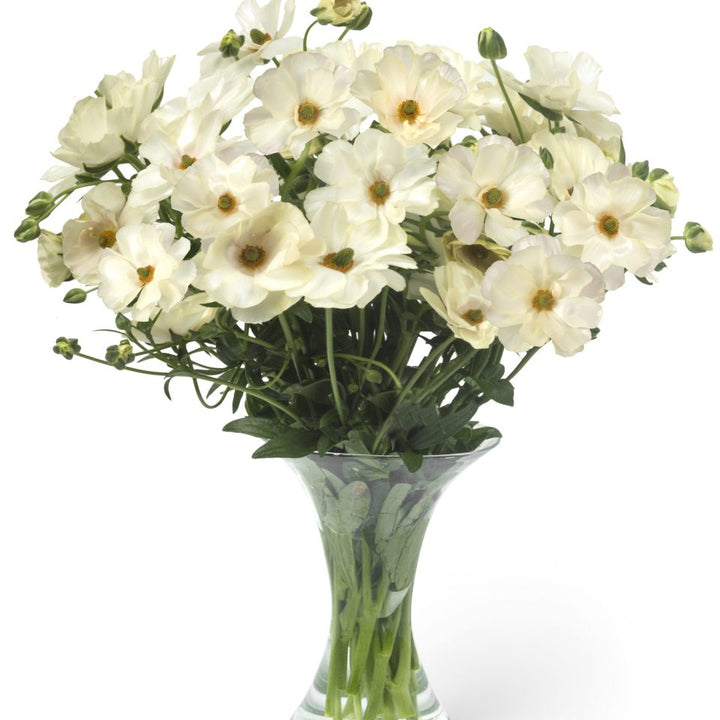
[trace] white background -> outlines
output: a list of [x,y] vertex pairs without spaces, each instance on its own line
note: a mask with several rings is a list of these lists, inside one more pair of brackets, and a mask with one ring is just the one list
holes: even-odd
[[[0,214],[3,291],[1,348],[3,420],[0,493],[0,717],[4,720],[280,720],[290,717],[311,681],[325,642],[329,609],[324,563],[311,505],[282,461],[251,462],[253,441],[221,433],[230,409],[206,412],[179,383],[173,404],[164,399],[160,382],[52,355],[56,336],[80,337],[84,346],[100,354],[111,341],[90,331],[108,326],[112,317],[97,303],[68,308],[42,283],[34,259],[35,245],[17,245],[11,237],[28,199],[45,186],[38,180],[76,99],[91,93],[104,72],[137,71],[149,49],[180,56],[166,96],[178,95],[196,74],[194,52],[233,26],[233,2],[176,3],[127,0],[120,4],[40,1],[14,4],[12,20],[3,27],[2,196]],[[680,252],[654,289],[633,282],[607,300],[601,338],[575,359],[562,359],[545,349],[518,378],[516,409],[488,408],[483,421],[501,426],[505,441],[448,491],[429,530],[416,587],[415,622],[418,645],[432,684],[454,720],[714,720],[720,717],[720,576],[720,493],[716,460],[718,387],[718,258]],[[473,57],[477,31],[490,24],[503,33],[511,53],[505,65],[524,75],[523,49],[531,44],[593,54],[605,68],[601,84],[621,108],[629,159],[666,167],[675,175],[683,195],[676,230],[688,219],[702,221],[718,235],[716,26],[699,0],[687,0],[671,12],[669,3],[481,2],[446,1],[436,4],[376,2],[376,19],[364,39],[390,43],[399,38],[450,45]],[[310,2],[300,2],[297,29],[303,28]],[[317,30],[314,41],[333,38],[335,31]]]

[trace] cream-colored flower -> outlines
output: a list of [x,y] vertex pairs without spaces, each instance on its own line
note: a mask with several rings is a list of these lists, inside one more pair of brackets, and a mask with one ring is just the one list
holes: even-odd
[[116,313],[131,314],[133,322],[149,321],[160,310],[169,311],[183,299],[190,284],[195,277],[196,269],[194,262],[184,260],[190,249],[190,243],[185,237],[175,241],[175,226],[158,223],[153,225],[126,226],[118,230],[116,240],[117,250],[105,249],[98,268],[99,280],[98,295],[108,307]]
[[[522,142],[518,130],[517,125],[503,94],[496,82],[487,82],[478,86],[476,94],[481,124],[487,126],[496,133],[510,138],[517,143]],[[519,94],[510,88],[506,88],[525,138],[530,138],[542,129],[547,127],[547,121],[544,116],[532,108],[521,98]]]
[[282,313],[299,299],[288,294],[309,281],[312,275],[307,265],[308,258],[320,257],[324,246],[316,237],[302,212],[288,203],[276,202],[256,214],[236,232],[219,238],[213,242],[199,260],[200,270],[195,286],[204,290],[210,298],[231,310],[238,321],[249,323],[265,322]]
[[207,306],[213,303],[205,293],[195,293],[182,300],[168,311],[160,312],[154,321],[150,330],[150,334],[155,343],[166,343],[177,337],[187,338],[191,333],[199,330],[204,326],[213,321],[217,313],[217,308]]
[[321,54],[308,52],[289,55],[279,67],[267,71],[256,81],[254,91],[262,103],[261,107],[251,110],[245,117],[245,126],[248,137],[261,152],[268,154],[289,151],[297,159],[308,142],[322,133],[340,138],[360,117],[357,111],[347,107],[354,72],[342,66],[333,66],[329,60]]
[[65,263],[77,280],[86,285],[95,285],[99,283],[98,266],[104,250],[115,248],[117,232],[123,225],[128,224],[131,214],[126,205],[126,198],[119,186],[113,183],[101,183],[88,192],[81,201],[83,212],[80,218],[68,221],[63,227],[63,251]]
[[437,293],[421,287],[419,291],[422,296],[441,317],[445,320],[455,336],[470,344],[474,349],[487,349],[497,337],[497,328],[486,318],[490,305],[481,292],[483,276],[481,272],[460,263],[450,262],[435,269],[434,276]]
[[614,164],[604,173],[596,173],[575,186],[572,198],[558,205],[553,214],[554,222],[570,252],[577,252],[583,261],[593,263],[603,272],[615,267],[624,268],[643,277],[654,268],[653,261],[662,257],[670,245],[671,221],[669,212],[652,207],[657,197],[649,184],[638,178],[631,177],[629,169],[622,164]]
[[483,234],[506,248],[526,234],[520,219],[541,223],[552,210],[552,200],[547,192],[548,172],[538,154],[528,146],[516,146],[510,139],[498,136],[489,136],[478,141],[477,152],[458,144],[440,159],[437,176],[438,187],[454,204],[450,212],[450,220],[453,231],[461,242],[471,244]]
[[376,112],[381,125],[394,134],[406,147],[425,143],[434,148],[453,134],[462,119],[460,115],[451,110],[464,99],[466,90],[459,72],[432,53],[418,54],[409,45],[399,45],[385,50],[383,57],[377,64],[374,71],[361,70],[353,87],[353,93]]
[[490,302],[487,312],[488,320],[498,327],[498,336],[506,349],[516,352],[524,352],[552,341],[559,355],[569,356],[579,352],[592,337],[591,329],[597,328],[601,318],[601,304],[605,294],[604,282],[600,273],[594,266],[564,252],[557,239],[544,236],[531,236],[516,245],[509,259],[492,265],[486,273],[482,283],[482,294]]
[[565,133],[554,134],[547,130],[534,134],[529,144],[538,154],[543,147],[551,154],[553,161],[553,167],[549,169],[550,179],[550,190],[554,197],[561,201],[570,199],[575,185],[596,172],[605,172],[612,163],[611,159],[605,155],[599,147],[587,139]]
[[357,137],[353,144],[346,141],[334,141],[324,148],[315,165],[315,174],[326,185],[310,192],[305,199],[305,210],[312,220],[327,202],[340,205],[345,209],[349,223],[362,223],[380,219],[399,226],[408,212],[423,215],[431,214],[437,207],[436,186],[431,176],[436,172],[437,162],[428,156],[427,148],[423,146],[407,148],[392,135],[370,128]]
[[46,283],[53,288],[58,287],[64,282],[72,277],[71,273],[64,263],[62,248],[62,238],[56,234],[42,229],[38,242],[38,247],[37,254],[42,276]]
[[304,297],[308,303],[316,307],[348,309],[354,307],[364,307],[387,286],[398,292],[405,289],[405,278],[393,268],[414,269],[417,263],[410,257],[411,251],[404,231],[398,225],[382,226],[384,232],[379,233],[377,220],[359,224],[350,222],[343,207],[328,204],[318,214],[311,224],[316,235],[324,244],[322,254],[312,259],[308,264],[311,274],[311,280],[290,294]]
[[196,163],[185,172],[173,191],[172,206],[183,214],[182,221],[186,230],[194,236],[203,240],[211,240],[237,229],[239,225],[269,205],[278,192],[278,177],[269,165],[261,167],[250,156],[240,156],[227,164],[215,155],[209,155]]

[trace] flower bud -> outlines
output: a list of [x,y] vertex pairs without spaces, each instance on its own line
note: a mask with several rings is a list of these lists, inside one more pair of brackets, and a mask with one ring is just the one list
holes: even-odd
[[53,346],[53,351],[68,360],[70,360],[82,350],[77,339],[68,339],[64,337],[58,338],[54,347]]
[[320,0],[319,5],[311,11],[311,14],[316,17],[319,23],[323,25],[331,24],[337,26],[351,26],[351,29],[356,29],[353,24],[366,6],[358,0]]
[[220,42],[219,49],[223,57],[228,58],[238,58],[239,52],[243,45],[245,40],[244,36],[238,36],[236,32],[231,29],[223,36]]
[[373,13],[372,9],[370,7],[363,3],[361,7],[360,11],[354,21],[349,26],[352,31],[361,31],[367,28],[370,24],[372,19]]
[[28,217],[22,222],[14,232],[14,236],[16,240],[23,243],[37,239],[40,235],[40,228],[38,223],[33,217]]
[[54,207],[54,199],[52,195],[46,192],[40,192],[30,201],[25,211],[28,216],[35,218],[39,218],[47,214]]
[[679,199],[679,192],[674,182],[674,178],[668,174],[666,170],[660,169],[656,169],[649,173],[648,181],[655,192],[657,196],[655,206],[661,209],[666,210],[674,217]]
[[493,29],[489,27],[482,30],[478,37],[478,49],[481,56],[486,59],[493,60],[504,59],[507,55],[507,49],[504,41],[500,34]]
[[69,304],[79,304],[83,303],[87,299],[87,295],[86,291],[80,288],[74,288],[68,291],[62,301]]
[[688,222],[685,227],[684,236],[686,246],[690,252],[697,253],[704,253],[713,249],[713,241],[711,235],[699,224],[695,222]]
[[471,244],[461,243],[452,232],[448,232],[442,238],[446,259],[485,273],[491,265],[498,261],[507,260],[510,256],[510,250],[499,245],[487,238],[482,237]]
[[106,361],[121,371],[129,364],[135,360],[135,356],[133,352],[133,348],[129,341],[123,340],[120,344],[108,347],[106,353]]

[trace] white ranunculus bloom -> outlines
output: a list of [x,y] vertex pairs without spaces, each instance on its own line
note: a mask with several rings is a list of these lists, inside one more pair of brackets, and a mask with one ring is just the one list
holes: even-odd
[[124,145],[121,135],[121,130],[117,123],[118,119],[108,107],[105,99],[101,97],[87,97],[77,103],[68,122],[59,133],[60,146],[52,155],[76,169],[101,166],[118,159],[124,153]]
[[421,287],[419,291],[422,296],[445,321],[455,335],[477,349],[489,348],[497,336],[497,329],[487,318],[488,302],[481,292],[483,276],[479,271],[459,263],[450,262],[435,269],[434,278],[437,292]]
[[[478,85],[475,94],[479,117],[477,122],[490,128],[498,134],[509,137],[518,144],[522,141],[518,131],[517,125],[503,94],[496,82],[486,82]],[[512,89],[506,87],[511,102],[517,116],[525,138],[530,138],[542,129],[547,127],[547,121],[544,116],[532,108]]]
[[190,234],[203,240],[211,240],[237,229],[238,225],[269,205],[278,192],[278,178],[270,166],[262,168],[249,156],[240,156],[227,164],[215,155],[209,155],[196,163],[185,172],[173,191],[172,206],[183,214],[182,224]]
[[56,234],[43,229],[38,239],[38,247],[37,254],[42,276],[46,283],[53,288],[58,287],[64,282],[72,277],[71,273],[64,263],[62,248],[62,238]]
[[434,148],[453,135],[462,118],[453,108],[459,105],[466,95],[466,89],[458,71],[433,53],[418,54],[409,45],[399,45],[385,50],[383,57],[377,64],[374,70],[364,70],[359,72],[352,92],[375,111],[381,124],[407,146],[426,144]]
[[456,145],[440,160],[437,176],[438,187],[454,204],[450,212],[450,221],[456,237],[463,243],[473,243],[483,234],[503,246],[508,247],[526,234],[519,219],[542,222],[552,210],[552,200],[547,191],[549,179],[548,172],[538,154],[528,146],[516,146],[510,139],[498,136],[489,136],[478,141],[476,153],[464,146]]
[[611,97],[598,89],[599,79],[602,69],[594,59],[585,52],[576,56],[563,52],[555,52],[536,46],[532,46],[525,52],[530,71],[530,80],[526,83],[520,83],[509,74],[505,74],[507,83],[515,90],[533,99],[545,107],[565,114],[588,129],[592,133],[606,139],[623,134],[618,125],[608,120],[606,116],[619,113]]
[[604,173],[596,173],[575,186],[572,198],[558,205],[552,216],[566,246],[579,254],[583,261],[592,263],[604,272],[614,267],[624,268],[643,277],[646,273],[648,264],[661,257],[670,244],[671,220],[669,212],[652,207],[657,197],[649,184],[631,176],[628,167],[615,163]]
[[291,293],[303,297],[314,307],[347,309],[354,307],[364,307],[387,286],[398,292],[405,288],[405,278],[393,268],[413,269],[417,266],[411,257],[406,234],[398,225],[383,226],[383,233],[378,232],[377,221],[355,224],[350,221],[342,207],[328,204],[317,215],[312,224],[315,235],[325,244],[322,253],[308,262],[311,276],[308,282]]
[[549,170],[550,178],[550,192],[560,201],[570,199],[575,185],[596,172],[605,172],[612,163],[611,159],[596,145],[587,139],[565,133],[554,134],[547,130],[534,134],[528,144],[539,153],[542,147],[549,151],[553,159],[553,167]]
[[327,185],[309,192],[304,205],[309,218],[313,219],[326,203],[336,203],[344,208],[350,223],[361,223],[380,219],[399,226],[408,212],[429,215],[437,208],[436,185],[431,176],[436,172],[437,162],[429,157],[427,148],[423,146],[407,148],[392,135],[370,128],[358,136],[352,144],[346,141],[334,141],[324,148],[315,165],[315,175]]
[[482,283],[482,294],[490,303],[487,312],[488,320],[498,327],[498,336],[506,349],[516,352],[524,352],[534,347],[541,347],[551,340],[559,355],[569,356],[579,352],[592,336],[591,330],[597,327],[601,318],[601,306],[605,293],[604,282],[598,268],[564,252],[557,239],[544,236],[533,236],[517,244],[508,260],[495,263],[487,271]]
[[233,71],[232,67],[223,67],[215,73],[203,77],[190,87],[186,96],[181,99],[184,105],[183,110],[202,107],[209,111],[219,111],[223,119],[223,123],[227,123],[240,114],[253,98],[253,82],[251,78]]
[[155,104],[160,98],[168,75],[174,62],[174,58],[162,59],[153,51],[143,65],[143,76],[138,80],[131,74],[106,75],[99,84],[98,92],[106,101],[111,110],[116,128],[124,138],[133,141],[137,140],[141,123],[150,115]]
[[117,231],[116,248],[104,250],[98,268],[99,280],[98,295],[109,308],[117,313],[130,313],[133,322],[149,321],[159,310],[169,311],[183,299],[190,284],[195,279],[196,269],[194,262],[183,260],[190,249],[190,242],[184,238],[175,240],[175,226],[159,223],[152,225],[138,225],[126,226]]
[[[117,231],[124,225],[137,222],[138,218],[127,208],[125,195],[119,186],[113,183],[101,183],[88,192],[81,201],[83,212],[80,218],[67,221],[63,229],[63,250],[65,263],[77,280],[86,285],[95,285],[99,283],[98,266],[104,249],[115,249]],[[147,218],[148,223],[155,218]]]
[[234,63],[239,63],[241,69],[248,72],[255,66],[299,49],[303,42],[298,38],[285,38],[291,27],[295,10],[295,0],[243,0],[236,13],[236,17],[240,27],[235,34],[243,41],[232,56],[223,55],[220,42],[213,43],[199,53],[203,58],[201,69],[203,76],[215,73],[220,69]]
[[354,75],[353,71],[343,66],[333,66],[329,59],[320,53],[295,53],[287,57],[280,67],[267,71],[256,81],[254,91],[263,106],[252,110],[245,116],[246,132],[251,142],[262,152],[266,154],[288,151],[296,158],[301,155],[306,144],[322,132],[338,138],[360,119],[360,113],[346,106],[351,98],[350,89]]
[[182,300],[168,311],[161,312],[154,321],[150,333],[155,343],[171,342],[173,336],[187,337],[190,333],[198,330],[212,321],[217,313],[217,308],[206,306],[212,302],[206,293],[196,293]]
[[210,298],[230,309],[237,321],[249,323],[265,322],[280,314],[297,301],[297,297],[292,298],[287,294],[308,282],[311,276],[306,259],[321,256],[324,246],[316,237],[302,212],[288,203],[276,202],[256,214],[236,232],[219,238],[213,242],[199,260],[200,270],[195,286],[206,291]]

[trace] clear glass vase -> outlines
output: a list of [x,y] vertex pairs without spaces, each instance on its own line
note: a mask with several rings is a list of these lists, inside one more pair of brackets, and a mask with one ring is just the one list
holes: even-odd
[[413,584],[422,543],[432,512],[444,489],[455,477],[498,443],[494,438],[473,453],[426,457],[420,470],[411,474],[398,456],[326,455],[289,461],[301,477],[315,504],[329,572],[332,597],[332,616],[329,643],[312,686],[291,720],[448,720],[426,679],[413,639],[411,613]]

